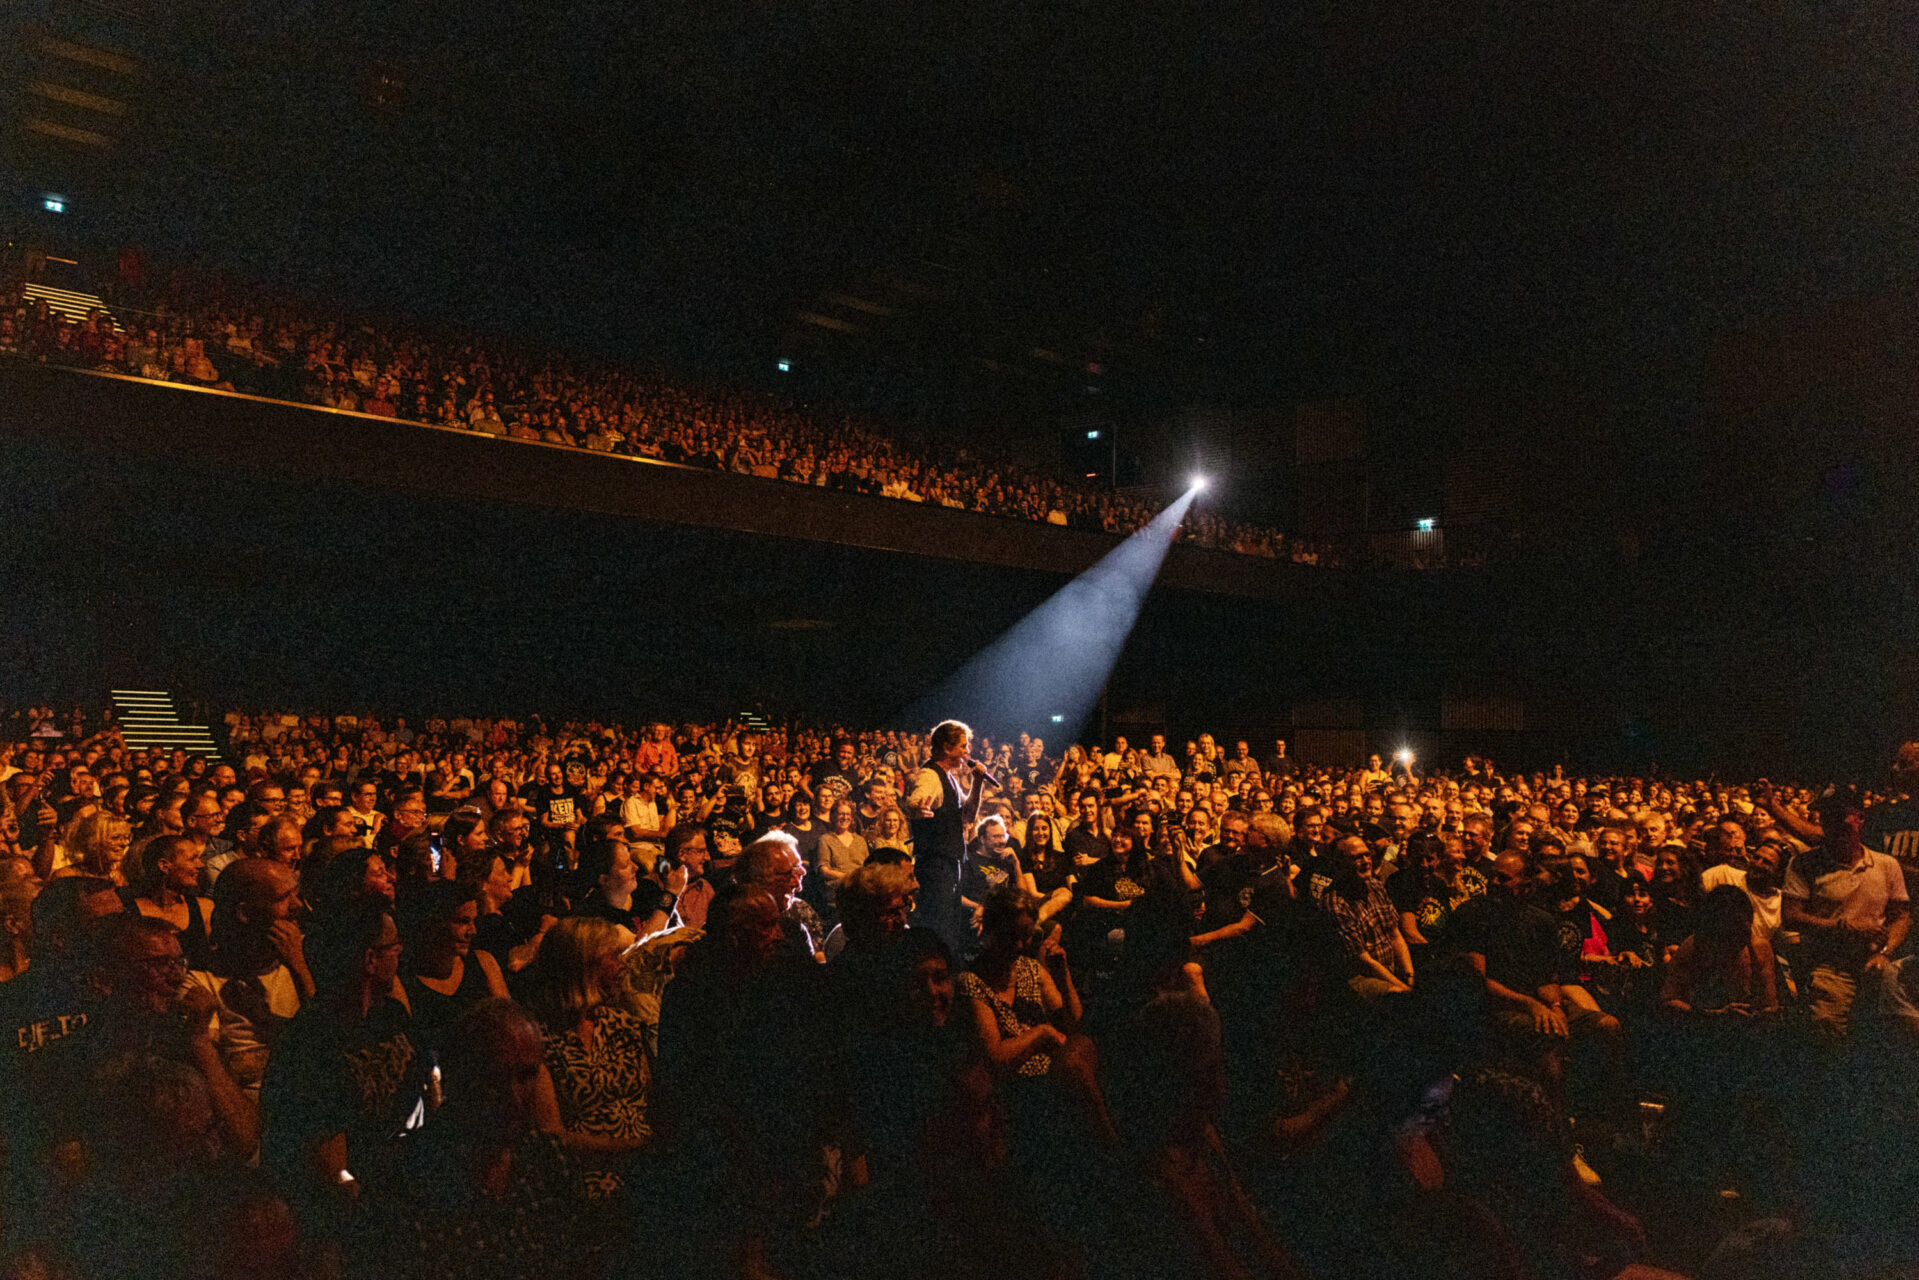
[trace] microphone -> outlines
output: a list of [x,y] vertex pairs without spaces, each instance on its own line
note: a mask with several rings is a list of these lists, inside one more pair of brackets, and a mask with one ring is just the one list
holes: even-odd
[[987,768],[984,764],[976,758],[970,756],[966,759],[968,765],[987,782],[996,787],[1000,787],[1001,783]]

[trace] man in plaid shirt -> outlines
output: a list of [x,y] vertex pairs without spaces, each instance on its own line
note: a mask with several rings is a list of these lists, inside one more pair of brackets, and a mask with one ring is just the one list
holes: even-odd
[[1400,929],[1398,913],[1381,884],[1373,876],[1373,853],[1363,837],[1353,836],[1338,841],[1333,853],[1335,873],[1318,898],[1318,906],[1331,917],[1352,965],[1351,987],[1365,1000],[1410,991],[1414,975],[1409,947]]

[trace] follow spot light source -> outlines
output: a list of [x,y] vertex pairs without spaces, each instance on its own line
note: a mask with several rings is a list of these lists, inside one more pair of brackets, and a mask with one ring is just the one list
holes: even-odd
[[1190,479],[1190,492],[1196,493],[1205,489],[1208,485],[1209,481],[1208,477],[1201,474],[1194,474]]
[[906,713],[908,724],[923,728],[944,717],[958,718],[996,739],[1043,726],[1074,741],[1100,696],[1195,492],[1189,490],[1146,525],[1012,626]]

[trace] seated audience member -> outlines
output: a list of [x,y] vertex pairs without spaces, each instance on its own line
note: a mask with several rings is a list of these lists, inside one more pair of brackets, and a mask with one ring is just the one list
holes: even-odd
[[507,862],[512,874],[512,888],[517,890],[532,882],[531,820],[515,798],[505,806],[494,810],[488,819],[488,832],[493,846]]
[[1563,1047],[1575,1029],[1616,1035],[1618,1021],[1582,1003],[1569,1002],[1560,987],[1556,965],[1556,921],[1532,902],[1539,880],[1522,855],[1507,852],[1496,859],[1493,890],[1462,907],[1454,920],[1462,956],[1482,982],[1489,1013],[1500,1035],[1521,1054],[1534,1054],[1552,1080],[1563,1070]]
[[823,961],[826,932],[818,916],[800,895],[804,884],[805,868],[794,839],[782,831],[773,831],[757,839],[742,853],[734,873],[735,883],[761,888],[771,894],[781,910],[782,923],[797,954]]
[[313,884],[308,889],[303,878],[303,894],[317,916],[327,918],[336,915],[350,903],[367,898],[381,899],[391,911],[396,889],[394,875],[386,857],[353,841],[336,854],[322,862],[316,874],[308,872]]
[[209,920],[213,912],[213,899],[201,896],[202,862],[199,847],[186,836],[163,836],[149,843],[142,853],[140,872],[133,889],[133,907],[142,915],[162,920],[179,932],[191,968],[204,970],[211,967]]
[[1614,916],[1609,934],[1609,953],[1596,978],[1598,993],[1609,1005],[1623,1014],[1650,1015],[1662,990],[1665,955],[1651,885],[1646,878],[1633,871],[1621,891],[1620,910]]
[[441,1064],[444,1102],[408,1145],[391,1189],[372,1205],[373,1228],[365,1237],[361,1262],[368,1272],[408,1280],[586,1275],[597,1269],[586,1233],[580,1229],[579,1208],[583,1190],[579,1170],[552,1128],[540,1029],[525,1012],[507,1000],[489,999],[466,1011],[448,1031]]
[[986,814],[979,819],[961,876],[961,899],[968,916],[973,945],[977,947],[979,919],[985,901],[992,893],[1009,884],[1019,887],[1037,898],[1036,888],[1021,867],[1018,846],[1013,843],[1006,820],[998,814]]
[[224,1063],[243,1089],[256,1101],[270,1052],[281,1031],[316,990],[304,955],[304,936],[292,919],[299,881],[285,864],[264,859],[245,859],[230,866],[215,885],[212,924],[212,968],[190,970],[187,981],[209,992],[217,1002],[215,1036]]
[[663,857],[669,865],[667,872],[656,880],[662,889],[673,892],[666,882],[675,868],[684,869],[685,881],[678,893],[675,913],[684,927],[695,931],[705,929],[707,911],[718,889],[706,876],[710,855],[707,832],[703,827],[692,823],[679,823],[669,830],[666,838]]
[[1126,1236],[1136,1263],[1155,1257],[1157,1274],[1260,1276],[1280,1280],[1303,1280],[1306,1273],[1273,1234],[1240,1181],[1217,1124],[1225,1102],[1227,1074],[1219,1017],[1200,990],[1163,993],[1150,1000],[1116,1033],[1124,1065],[1116,1065],[1115,1105],[1129,1142],[1140,1153],[1159,1200],[1157,1221],[1163,1221],[1171,1233],[1137,1229]]
[[504,999],[507,991],[503,973],[492,955],[473,947],[478,917],[478,902],[471,888],[459,883],[435,879],[402,899],[398,911],[402,951],[399,975],[411,1013],[411,1034],[419,1047],[430,1053],[439,1049],[445,1029],[467,1010],[487,999]]
[[269,1059],[259,1098],[266,1131],[261,1163],[282,1178],[297,1209],[322,1224],[340,1221],[335,1208],[360,1198],[363,1186],[378,1197],[393,1193],[400,1136],[423,1116],[428,1066],[420,1051],[398,975],[401,940],[385,900],[371,896],[343,902],[308,938],[306,953],[318,990],[281,1033]]
[[1413,952],[1416,966],[1428,960],[1439,961],[1450,955],[1447,929],[1454,911],[1477,893],[1484,893],[1484,882],[1475,874],[1469,879],[1465,873],[1463,844],[1434,835],[1416,835],[1409,840],[1401,869],[1386,882],[1386,888],[1400,914],[1401,930]]
[[1810,966],[1804,981],[1814,1027],[1827,1036],[1844,1036],[1850,1029],[1852,1012],[1863,987],[1883,996],[1897,971],[1890,958],[1902,947],[1911,924],[1910,907],[1902,867],[1890,856],[1863,847],[1863,807],[1854,789],[1841,787],[1820,798],[1818,808],[1820,843],[1794,860],[1783,883],[1783,924],[1802,935],[1803,953]]
[[447,816],[439,832],[440,844],[446,855],[454,858],[454,868],[447,874],[449,878],[457,878],[460,873],[459,868],[469,859],[478,859],[492,848],[492,839],[486,821],[477,809],[463,806]]
[[9,1088],[0,1095],[0,1153],[6,1160],[4,1224],[47,1222],[47,1199],[59,1181],[55,1118],[60,1115],[88,1035],[97,1030],[98,988],[91,977],[104,920],[122,911],[122,903],[113,883],[100,877],[74,876],[56,879],[42,890],[31,905],[31,962],[26,972],[0,985],[0,1029],[4,1029]]
[[1723,884],[1707,892],[1696,916],[1696,931],[1679,945],[1666,965],[1661,1004],[1667,1012],[1698,1016],[1718,1014],[1748,1018],[1775,1014],[1780,1010],[1773,955],[1768,942],[1752,937],[1751,902],[1739,887]]
[[675,911],[684,892],[686,872],[682,868],[668,867],[659,882],[642,875],[622,827],[606,819],[593,819],[580,834],[576,882],[585,888],[575,905],[576,913],[602,919],[626,929],[633,939],[650,937],[673,928]]
[[1364,1000],[1411,991],[1414,975],[1410,950],[1400,929],[1399,914],[1382,886],[1373,876],[1373,852],[1364,839],[1354,836],[1341,839],[1334,849],[1335,868],[1317,903],[1333,920],[1352,969],[1349,985]]
[[1714,889],[1729,885],[1745,891],[1753,911],[1753,934],[1755,941],[1764,941],[1770,946],[1781,930],[1783,919],[1783,869],[1788,859],[1783,836],[1765,836],[1745,854],[1742,865],[1723,864],[1710,867],[1701,875],[1702,891],[1708,894]]
[[68,861],[53,870],[54,877],[75,874],[109,879],[118,884],[127,884],[126,869],[123,864],[133,839],[132,827],[123,817],[106,809],[97,809],[78,817],[68,826],[62,845]]
[[971,1017],[982,1054],[1002,1082],[1033,1082],[1053,1077],[1084,1110],[1097,1135],[1111,1136],[1111,1126],[1096,1077],[1096,1056],[1091,1041],[1078,1032],[1083,1011],[1057,931],[1044,933],[1037,959],[1025,953],[1036,928],[1036,907],[1023,891],[1010,886],[990,897],[982,914],[982,947],[971,967],[957,978],[956,991]]
[[527,1009],[541,1028],[545,1060],[557,1100],[565,1145],[581,1165],[587,1193],[597,1198],[617,1194],[622,1184],[622,1169],[652,1136],[646,1113],[651,1069],[645,1028],[638,1018],[618,1006],[614,998],[624,979],[631,936],[609,921],[577,915],[558,922],[546,935],[527,981]]
[[1700,894],[1700,869],[1691,851],[1685,845],[1666,845],[1654,851],[1651,883],[1663,930],[1672,946],[1693,931],[1692,919]]
[[843,1080],[843,1066],[835,1062],[819,1006],[820,968],[793,955],[775,898],[762,888],[734,883],[711,901],[704,938],[692,946],[661,1000],[655,1127],[686,1156],[691,1179],[680,1189],[684,1212],[694,1219],[663,1244],[662,1264],[670,1274],[724,1266],[769,1267],[769,1242],[786,1237],[820,1210],[821,1143],[838,1090],[815,1090],[808,1082]]
[[1022,840],[1025,871],[1032,881],[1030,888],[1041,901],[1036,916],[1042,925],[1067,911],[1075,901],[1079,871],[1059,841],[1056,823],[1049,813],[1035,812],[1028,818]]
[[86,1038],[80,1078],[69,1082],[69,1106],[88,1106],[88,1083],[139,1059],[157,1057],[192,1068],[203,1080],[220,1130],[223,1149],[242,1159],[251,1158],[260,1142],[259,1111],[226,1067],[212,1037],[211,1017],[218,1005],[211,992],[186,982],[187,967],[177,931],[161,919],[123,912],[105,927],[96,978],[105,996],[93,1016],[98,1023]]
[[511,869],[505,858],[497,850],[490,849],[470,854],[461,864],[459,882],[473,892],[478,909],[473,947],[490,953],[503,971],[512,972],[525,967],[524,963],[517,966],[510,964],[511,954],[518,941],[504,911],[513,894]]

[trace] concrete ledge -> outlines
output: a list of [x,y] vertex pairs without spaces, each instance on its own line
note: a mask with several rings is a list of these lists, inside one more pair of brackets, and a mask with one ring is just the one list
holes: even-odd
[[[1115,536],[660,462],[482,435],[351,412],[0,357],[0,432],[30,441],[217,467],[537,505],[651,522],[688,525],[1071,575],[1082,571],[1119,543]],[[1173,547],[1160,576],[1161,585],[1208,593],[1275,600],[1343,593],[1369,574],[1353,570],[1328,570],[1189,546]]]

